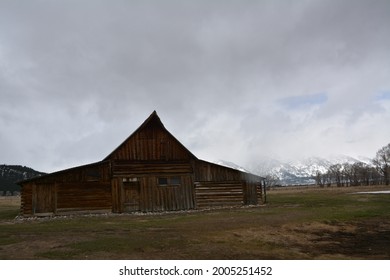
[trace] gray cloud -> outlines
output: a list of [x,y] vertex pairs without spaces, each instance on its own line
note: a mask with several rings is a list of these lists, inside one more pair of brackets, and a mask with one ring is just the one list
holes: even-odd
[[211,160],[221,158],[247,165],[266,155],[293,157],[301,155],[323,155],[330,153],[360,154],[371,156],[390,139],[390,132],[382,125],[390,120],[390,100],[383,94],[390,90],[390,6],[388,1],[154,1],[0,1],[0,153],[4,163],[25,164],[44,171],[49,171],[102,159],[131,133],[155,108],[168,129],[185,145],[199,157]]

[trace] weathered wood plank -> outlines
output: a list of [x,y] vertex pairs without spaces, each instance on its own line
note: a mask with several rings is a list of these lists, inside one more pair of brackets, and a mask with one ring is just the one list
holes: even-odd
[[243,182],[239,181],[225,181],[221,182],[215,181],[213,182],[195,182],[195,194],[196,198],[197,208],[201,208],[222,206],[243,205],[244,201]]
[[192,173],[192,167],[188,162],[182,163],[184,162],[170,162],[152,161],[140,162],[118,161],[114,161],[112,169],[113,171],[113,175],[116,176],[132,175],[137,176],[144,174],[145,175],[172,173],[182,174],[183,173]]

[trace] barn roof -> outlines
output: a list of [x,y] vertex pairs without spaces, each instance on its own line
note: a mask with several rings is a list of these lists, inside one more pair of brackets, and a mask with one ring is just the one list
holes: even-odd
[[176,141],[193,159],[197,159],[197,157],[193,154],[168,131],[163,124],[160,119],[155,110],[152,113],[138,128],[127,138],[113,151],[106,157],[102,160],[109,160],[113,154],[114,154],[124,145],[136,134],[143,129],[148,126],[158,126],[160,127]]
[[150,126],[155,127],[160,127],[186,151],[191,158],[197,161],[213,165],[222,167],[228,169],[235,170],[248,175],[253,176],[257,178],[261,178],[263,177],[253,174],[229,167],[213,163],[203,160],[199,159],[193,154],[165,128],[158,115],[156,111],[153,111],[151,115],[127,138],[115,149],[106,157],[101,161],[92,163],[63,170],[51,173],[46,174],[42,176],[32,178],[18,182],[18,185],[29,181],[33,181],[39,179],[50,177],[50,176],[59,174],[80,168],[102,164],[108,163],[112,156],[136,134],[143,129]]
[[20,184],[24,183],[41,179],[49,178],[53,176],[60,175],[69,172],[84,168],[93,167],[105,164],[109,164],[109,161],[97,161],[99,162],[95,162],[82,165],[75,166],[60,170],[49,173],[45,173],[45,174],[30,178],[18,181],[16,183],[20,185]]

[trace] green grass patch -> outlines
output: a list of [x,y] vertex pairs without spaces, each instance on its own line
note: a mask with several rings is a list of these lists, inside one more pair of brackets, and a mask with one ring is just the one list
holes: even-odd
[[390,217],[390,195],[386,194],[381,195],[371,194],[356,194],[348,192],[342,193],[327,191],[310,191],[306,192],[269,194],[270,208],[277,208],[280,214],[290,212],[298,214],[304,212],[307,219],[320,221],[323,220],[337,220],[344,221],[374,217]]
[[18,216],[19,214],[19,208],[0,208],[0,221],[11,220]]

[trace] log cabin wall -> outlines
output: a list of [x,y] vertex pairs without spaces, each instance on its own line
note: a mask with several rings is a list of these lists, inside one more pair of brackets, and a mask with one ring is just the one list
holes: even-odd
[[32,199],[33,193],[33,183],[31,182],[27,182],[21,185],[21,204],[20,213],[23,215],[32,215],[33,213]]
[[261,177],[230,168],[211,163],[206,161],[198,160],[195,165],[195,199],[197,209],[227,206],[248,205],[255,205],[262,201],[262,192],[260,184],[260,178]]
[[61,212],[78,211],[82,211],[105,210],[110,211],[112,210],[111,191],[111,186],[110,182],[75,182],[73,183],[59,183],[57,189],[57,213]]
[[111,197],[111,190],[109,162],[99,162],[99,163],[82,166],[42,176],[26,182],[22,184],[21,207],[22,215],[53,214],[57,214],[63,212],[72,211],[111,210],[112,206]]
[[239,206],[244,204],[243,182],[239,181],[227,181],[223,182],[219,181],[213,181],[209,182],[195,182],[195,186],[196,208],[199,209],[219,207],[234,206]]

